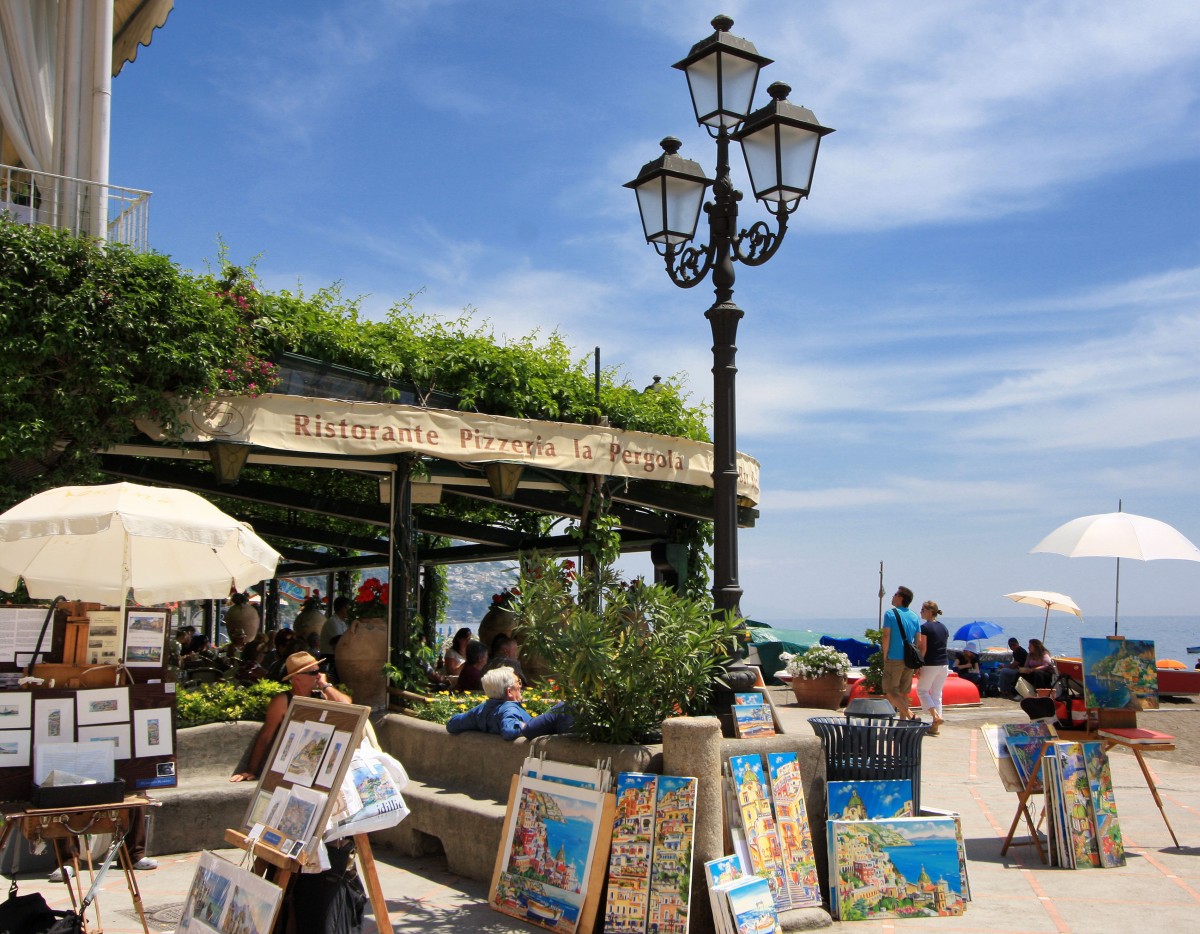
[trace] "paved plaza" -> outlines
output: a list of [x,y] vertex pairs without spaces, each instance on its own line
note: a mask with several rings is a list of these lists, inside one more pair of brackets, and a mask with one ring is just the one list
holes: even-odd
[[[962,814],[973,898],[964,917],[835,923],[832,928],[863,932],[1004,932],[1008,934],[1067,932],[1189,931],[1200,911],[1200,769],[1163,757],[1148,760],[1181,847],[1176,849],[1131,752],[1116,749],[1110,754],[1116,796],[1128,861],[1123,869],[1064,870],[1041,865],[1033,848],[1024,845],[1000,856],[1001,842],[1015,811],[1017,796],[1003,790],[978,724],[1026,719],[1015,705],[950,711],[941,736],[924,739],[922,767],[922,800],[925,805],[954,810]],[[450,875],[436,861],[401,859],[381,849],[376,854],[381,884],[386,895],[393,929],[398,932],[535,932],[542,929],[516,922],[487,908],[485,884]],[[194,870],[196,854],[159,857],[159,870],[137,873],[152,932],[172,932]],[[131,934],[140,930],[120,873],[112,873],[103,885],[101,927],[108,934]],[[53,907],[67,907],[65,886],[46,882],[44,873],[21,875],[21,892],[41,891]],[[783,706],[780,711],[787,731],[809,735],[808,717],[830,713]],[[1200,717],[1200,711],[1186,705],[1168,717]],[[378,930],[370,913],[363,931]],[[241,851],[231,850],[223,854],[236,860]],[[780,703],[791,696],[777,693]]]

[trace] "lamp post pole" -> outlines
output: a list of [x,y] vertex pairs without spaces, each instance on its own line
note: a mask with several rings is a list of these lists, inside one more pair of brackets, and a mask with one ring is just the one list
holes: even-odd
[[[739,582],[737,528],[738,486],[736,435],[736,334],[743,312],[733,301],[736,262],[756,267],[774,256],[786,233],[788,217],[809,192],[821,138],[834,130],[821,126],[811,111],[786,101],[791,89],[779,81],[768,88],[772,103],[750,113],[759,70],[772,61],[759,55],[751,42],[728,34],[734,21],[723,14],[713,19],[714,34],[694,46],[687,58],[673,66],[687,73],[696,119],[717,143],[716,178],[708,180],[696,162],[677,155],[682,143],[671,136],[661,141],[663,155],[646,165],[628,187],[636,192],[646,238],[664,258],[668,275],[677,286],[690,289],[711,274],[716,299],[706,313],[713,334],[713,367],[714,611],[739,615],[742,590]],[[756,199],[762,201],[777,222],[774,231],[762,220],[741,231],[738,227],[738,202],[744,197],[732,184],[729,153],[731,139],[741,144]],[[712,186],[712,200],[702,206],[708,217],[708,243],[691,247],[705,190]]]

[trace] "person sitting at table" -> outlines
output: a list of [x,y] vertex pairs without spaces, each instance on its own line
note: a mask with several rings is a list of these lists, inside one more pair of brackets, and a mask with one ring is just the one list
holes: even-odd
[[964,648],[958,651],[954,666],[955,674],[979,686],[981,680],[979,663],[980,657],[977,652],[975,643],[968,643]]
[[455,632],[451,644],[444,653],[442,663],[442,673],[446,678],[457,676],[466,661],[466,648],[471,643],[472,632],[468,627],[462,627]]
[[500,735],[504,740],[512,740],[521,735],[522,729],[531,719],[530,714],[521,706],[522,688],[515,671],[507,667],[500,667],[486,673],[482,678],[483,691],[489,699],[470,710],[456,715],[447,722],[446,729],[451,735],[469,731],[478,731]]
[[456,688],[460,692],[477,692],[482,690],[482,679],[483,669],[488,657],[488,648],[478,641],[471,641],[467,647],[465,655],[466,660],[459,672]]
[[493,640],[489,653],[489,659],[483,670],[484,674],[499,667],[508,667],[514,670],[521,682],[523,687],[528,686],[529,682],[523,672],[519,658],[519,644],[516,639],[509,635],[500,632]]
[[1008,645],[1012,653],[1012,660],[999,671],[998,678],[998,688],[1000,696],[1009,699],[1017,699],[1018,696],[1015,691],[1015,685],[1021,674],[1020,670],[1026,663],[1028,653],[1020,644],[1016,637],[1008,639]]
[[1052,685],[1055,672],[1054,659],[1042,642],[1037,639],[1030,639],[1025,665],[1019,669],[1020,676],[1025,678],[1034,689],[1049,689]]

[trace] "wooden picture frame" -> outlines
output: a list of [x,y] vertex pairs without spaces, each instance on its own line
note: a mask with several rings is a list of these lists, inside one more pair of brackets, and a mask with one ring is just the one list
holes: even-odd
[[[267,816],[275,815],[284,828],[265,826],[254,850],[269,849],[281,859],[294,859],[302,865],[314,854],[316,841],[323,832],[336,803],[337,795],[349,767],[353,750],[358,748],[366,732],[370,707],[296,696],[292,700],[263,766],[258,785],[241,822],[241,832],[247,834],[253,829],[259,800],[265,795],[279,806],[267,808]],[[302,757],[307,765],[289,774],[290,761]],[[339,757],[340,761],[332,768],[325,768],[324,758],[327,754]],[[329,741],[338,734],[349,736],[349,741],[339,746]]]

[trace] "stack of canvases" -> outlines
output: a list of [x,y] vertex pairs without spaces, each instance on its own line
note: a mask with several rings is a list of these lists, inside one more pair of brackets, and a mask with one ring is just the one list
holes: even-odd
[[1055,742],[1048,746],[1042,760],[1042,778],[1045,791],[1051,864],[1067,868],[1111,868],[1125,865],[1123,843],[1117,813],[1108,759],[1100,741],[1086,742]]
[[514,782],[488,904],[498,911],[563,934],[590,929],[595,918],[603,879],[603,854],[607,853],[613,824],[614,796],[607,792],[608,772],[600,767],[590,769],[530,757]]
[[753,754],[730,757],[726,770],[725,786],[726,812],[734,853],[704,864],[716,929],[724,933],[779,931],[778,911],[823,904],[815,865],[813,841],[802,789],[798,758],[796,752],[768,753],[765,771],[761,755]]
[[690,892],[697,784],[697,778],[628,772],[618,776],[603,930],[609,934],[687,934],[690,917]]
[[922,808],[921,816],[914,816],[911,783],[908,779],[828,783],[828,839],[831,913],[842,920],[963,915],[966,901],[970,899],[966,859],[959,818],[954,813]]

